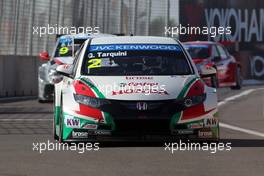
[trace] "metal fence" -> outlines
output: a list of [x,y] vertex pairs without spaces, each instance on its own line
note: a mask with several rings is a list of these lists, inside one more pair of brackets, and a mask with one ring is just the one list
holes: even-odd
[[42,50],[46,50],[50,51],[53,49],[56,36],[54,35],[46,35],[41,37],[33,34],[33,26],[45,26],[48,24],[69,27],[77,27],[84,26],[99,27],[100,32],[105,33],[121,33],[128,34],[132,33],[136,35],[145,35],[164,36],[164,26],[169,25],[177,25],[179,20],[178,11],[179,11],[178,0],[100,0],[0,0],[0,55],[37,55]]

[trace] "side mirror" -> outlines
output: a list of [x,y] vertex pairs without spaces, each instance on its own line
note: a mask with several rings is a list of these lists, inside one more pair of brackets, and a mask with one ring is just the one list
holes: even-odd
[[56,71],[58,74],[68,77],[73,73],[73,65],[63,64],[65,65],[61,65],[57,66]]
[[221,61],[221,57],[219,56],[217,56],[212,59],[214,62],[218,62]]
[[200,71],[201,78],[202,76],[203,78],[206,77],[213,77],[211,76],[216,75],[216,69],[214,67],[208,66],[204,66],[206,67],[202,67]]
[[49,61],[50,57],[47,51],[42,51],[44,52],[40,52],[39,55],[40,59],[43,61]]

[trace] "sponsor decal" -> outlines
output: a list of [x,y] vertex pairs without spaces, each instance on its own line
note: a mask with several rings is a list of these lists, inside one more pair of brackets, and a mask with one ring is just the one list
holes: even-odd
[[91,131],[86,131],[78,132],[72,131],[72,137],[75,138],[88,138],[89,136],[92,137],[90,136],[105,135],[111,135],[111,131],[103,130],[89,130]]
[[82,127],[85,129],[97,129],[98,125],[94,124],[87,124]]
[[169,94],[166,90],[162,90],[148,89],[143,89],[140,88],[136,89],[129,89],[114,91],[112,91],[112,95],[114,96],[115,95],[130,94],[142,93],[145,94],[154,94],[165,95],[169,95]]
[[204,127],[216,127],[218,124],[218,119],[216,118],[207,118],[205,119],[204,120]]
[[149,89],[151,90],[147,90],[135,89],[137,90],[132,89],[128,89],[126,90],[112,91],[112,95],[116,95],[129,94],[141,93],[148,94],[157,94],[164,95],[168,95],[168,92],[167,91],[159,90],[153,90]]
[[160,84],[156,82],[130,82],[128,83],[122,83],[118,84],[121,86],[119,87],[132,86],[157,86]]
[[155,82],[132,82],[124,83],[126,82],[121,82],[120,84],[119,82],[119,87],[117,90],[113,90],[112,93],[112,95],[129,94],[141,93],[146,94],[153,94],[168,95],[168,93],[165,88],[165,85],[159,85],[159,83]]
[[72,137],[75,138],[87,138],[88,136],[88,132],[78,132],[72,131]]
[[153,77],[151,76],[126,76],[126,80],[153,80]]
[[69,45],[72,43],[72,38],[61,37],[59,40],[59,43],[65,44],[66,46],[66,44]]
[[96,135],[111,135],[111,131],[103,130],[95,130],[94,133]]
[[157,50],[177,51],[181,51],[180,47],[178,45],[172,44],[109,44],[107,45],[91,45],[89,48],[90,52],[99,51],[122,51],[139,50]]
[[112,58],[114,57],[127,56],[127,51],[118,51],[116,52],[104,52],[90,53],[88,54],[88,58],[93,58],[97,57],[101,58],[112,57]]
[[209,129],[202,129],[198,131],[198,137],[201,138],[211,138],[213,136],[213,132]]
[[181,129],[177,130],[173,130],[173,133],[175,133],[179,135],[187,135],[192,134],[195,132],[193,130],[189,129]]
[[72,116],[68,115],[65,115],[64,124],[65,122],[66,127],[73,128],[80,128],[81,124],[80,126],[80,119],[77,119]]
[[188,124],[188,128],[193,129],[203,128],[203,124],[204,125],[201,121],[200,123],[194,123]]

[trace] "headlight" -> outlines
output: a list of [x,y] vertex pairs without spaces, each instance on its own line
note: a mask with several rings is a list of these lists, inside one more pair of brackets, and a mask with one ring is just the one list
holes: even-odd
[[202,94],[202,95],[187,97],[183,100],[183,103],[186,108],[188,108],[192,106],[197,105],[205,101],[206,97],[206,94]]
[[74,97],[75,101],[81,104],[82,104],[95,108],[97,108],[101,107],[101,106],[106,104],[110,104],[110,102],[108,100],[96,98],[91,97],[83,95],[78,94],[74,94]]

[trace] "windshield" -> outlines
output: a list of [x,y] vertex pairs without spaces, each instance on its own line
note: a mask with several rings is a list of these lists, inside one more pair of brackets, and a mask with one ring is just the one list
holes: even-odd
[[192,73],[188,62],[181,48],[177,45],[138,44],[124,44],[122,45],[94,45],[90,46],[90,50],[86,53],[83,64],[82,73],[84,75],[110,75],[114,76],[131,75],[187,75]]
[[209,46],[207,45],[184,45],[184,46],[189,53],[192,58],[195,59],[205,59],[209,57],[210,56],[209,53]]
[[[69,37],[70,38],[65,38],[59,39],[59,42],[56,49],[55,53],[55,57],[73,57],[74,55],[85,41],[87,40],[85,39],[74,39],[74,42],[72,42],[73,39]],[[74,49],[74,54],[73,52]]]

